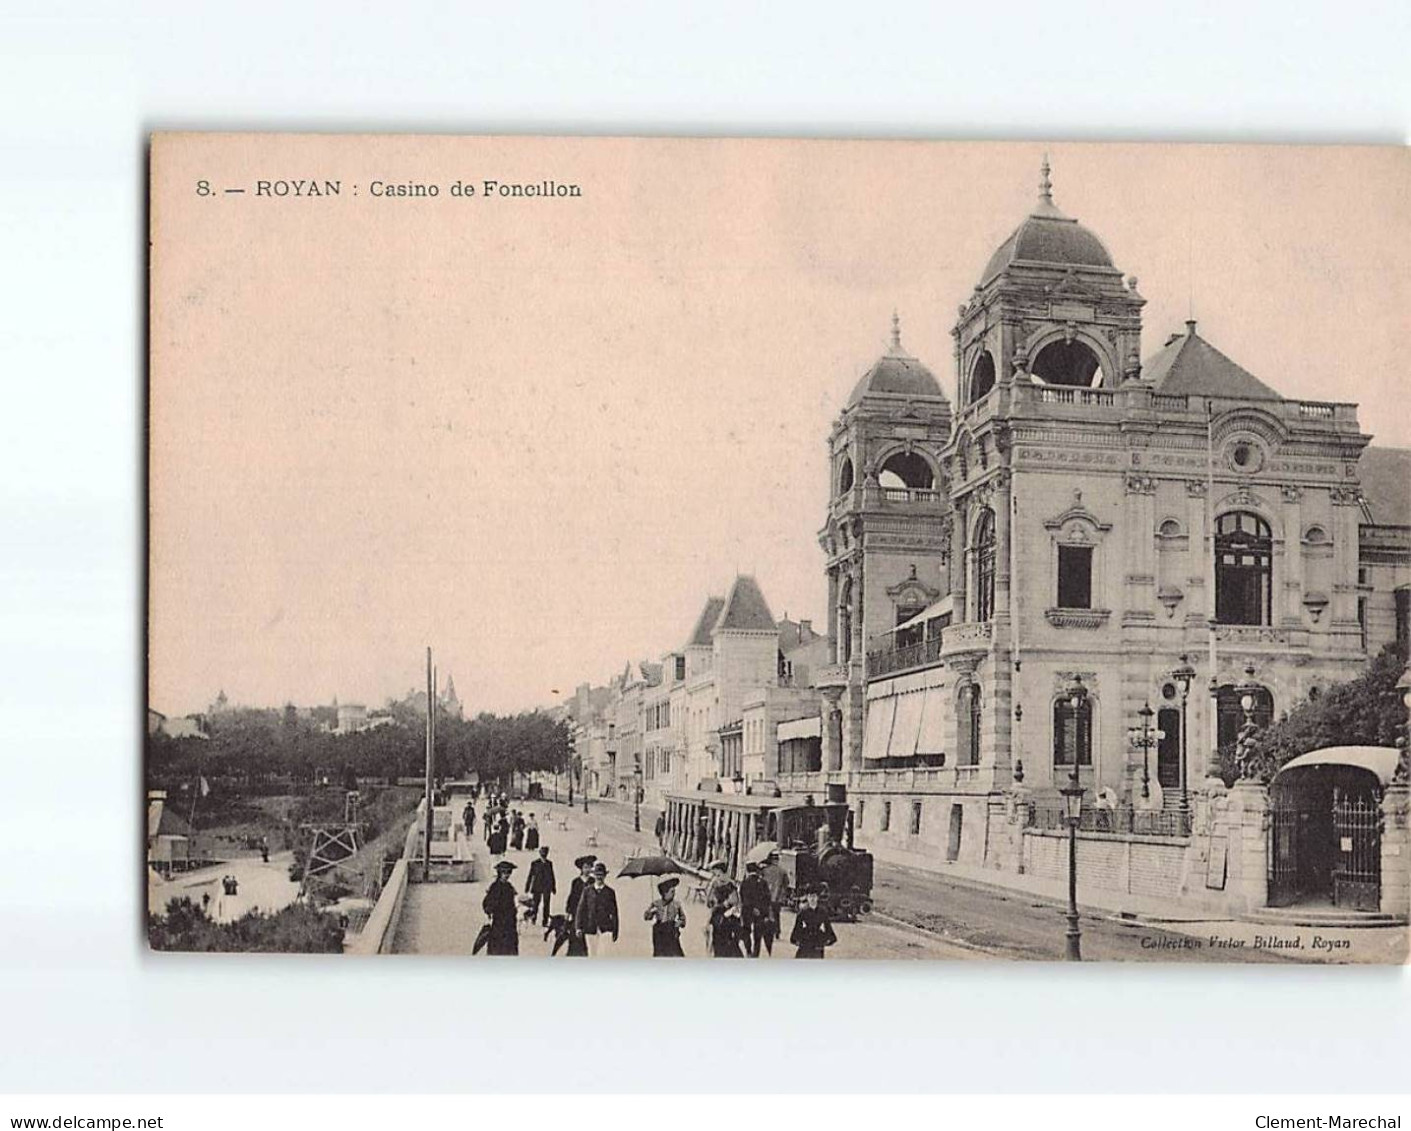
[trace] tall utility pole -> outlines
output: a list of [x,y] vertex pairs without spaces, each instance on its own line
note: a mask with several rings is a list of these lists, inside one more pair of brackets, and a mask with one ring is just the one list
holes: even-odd
[[424,857],[423,880],[429,881],[431,869],[431,851],[433,831],[434,714],[435,703],[434,673],[432,663],[432,648],[427,646],[427,705],[425,783],[425,800]]

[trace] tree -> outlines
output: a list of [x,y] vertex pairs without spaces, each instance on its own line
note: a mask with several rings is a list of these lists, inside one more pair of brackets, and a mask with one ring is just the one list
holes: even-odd
[[[1404,668],[1394,648],[1388,646],[1355,679],[1332,686],[1296,706],[1273,725],[1254,733],[1249,739],[1249,775],[1268,783],[1283,764],[1301,754],[1327,747],[1349,745],[1396,746],[1406,733],[1406,712],[1395,686]],[[1222,758],[1222,770],[1227,776],[1235,769],[1226,758]]]

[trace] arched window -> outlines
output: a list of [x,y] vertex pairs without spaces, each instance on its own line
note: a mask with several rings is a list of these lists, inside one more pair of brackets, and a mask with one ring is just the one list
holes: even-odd
[[982,700],[981,689],[978,684],[972,684],[969,705],[969,745],[965,753],[967,765],[976,766],[980,763]]
[[1045,384],[1061,386],[1089,388],[1099,387],[1102,383],[1103,376],[1098,357],[1090,347],[1078,340],[1068,341],[1059,340],[1051,342],[1039,351],[1031,366],[1031,373]]
[[839,474],[838,494],[842,494],[853,488],[854,478],[853,464],[850,458],[845,457],[841,466]]
[[959,725],[959,751],[958,766],[977,766],[980,761],[980,750],[982,702],[981,688],[977,683],[962,684],[957,691],[958,698],[956,715]]
[[994,609],[994,589],[996,553],[995,517],[992,509],[984,508],[976,524],[973,551],[975,586],[974,621],[987,621],[992,618]]
[[994,386],[996,377],[995,367],[991,354],[987,351],[983,351],[976,360],[972,370],[970,385],[970,403],[977,402],[988,394]]
[[1272,541],[1268,524],[1254,513],[1230,512],[1216,519],[1216,619],[1218,623],[1241,625],[1268,625],[1272,623]]
[[1075,766],[1092,766],[1092,698],[1084,698],[1076,712],[1069,699],[1065,697],[1055,701],[1053,709],[1054,766],[1071,769]]
[[879,485],[884,488],[899,489],[930,489],[934,483],[934,477],[931,469],[925,458],[914,452],[898,452],[886,460],[879,472]]

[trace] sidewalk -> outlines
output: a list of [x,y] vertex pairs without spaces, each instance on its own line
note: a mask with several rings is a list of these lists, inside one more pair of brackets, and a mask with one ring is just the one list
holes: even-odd
[[[1406,925],[1371,924],[1357,927],[1309,926],[1255,922],[1216,914],[1176,901],[1083,885],[1080,871],[1077,892],[1080,911],[1129,925],[1134,929],[1156,927],[1197,940],[1201,946],[1232,950],[1271,950],[1298,961],[1406,964],[1411,957],[1411,933]],[[928,857],[868,846],[879,863],[941,878],[949,883],[1005,894],[1021,893],[1031,900],[1066,909],[1068,898],[1066,879],[1053,879],[939,861]]]
[[[1186,936],[1206,947],[1232,950],[1272,950],[1299,961],[1406,964],[1411,957],[1411,933],[1406,925],[1316,926],[1251,921],[1213,913],[1185,902],[1104,889],[1084,884],[1081,872],[1078,877],[1078,901],[1081,912],[1131,926],[1135,930],[1148,926]],[[1032,901],[1066,909],[1068,897],[1066,878],[1055,879],[982,868],[869,845],[859,845],[868,849],[877,862],[975,889],[1006,895],[1021,894]],[[642,807],[642,827],[648,830],[656,818],[656,811]],[[631,820],[631,806],[623,807]]]

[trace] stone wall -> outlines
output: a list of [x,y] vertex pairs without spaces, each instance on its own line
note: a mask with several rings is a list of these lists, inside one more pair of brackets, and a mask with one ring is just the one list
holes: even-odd
[[[1077,865],[1080,901],[1084,887],[1091,886],[1106,891],[1173,899],[1179,894],[1189,843],[1183,838],[1164,838],[1088,832],[1079,832],[1077,840]],[[1027,829],[1023,836],[1024,871],[1041,878],[1066,880],[1068,873],[1068,836],[1067,832]]]

